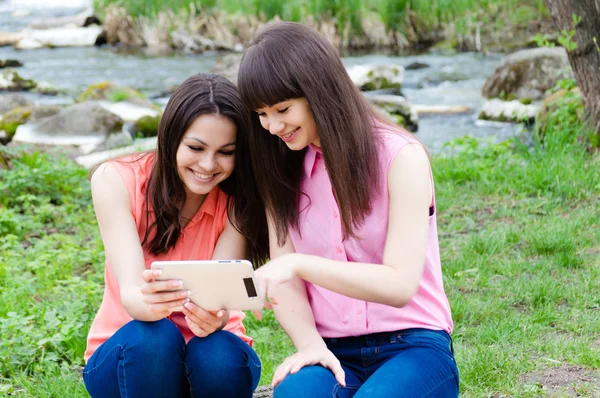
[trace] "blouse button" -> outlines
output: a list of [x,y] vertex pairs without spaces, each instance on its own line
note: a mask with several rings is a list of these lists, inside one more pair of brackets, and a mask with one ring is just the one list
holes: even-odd
[[338,251],[336,252],[340,254],[344,251],[343,250],[341,247],[337,247],[336,251]]
[[335,213],[334,211],[333,216],[336,220],[338,217],[338,213],[336,212]]
[[348,317],[346,317],[342,320],[343,324],[348,324],[349,320]]
[[360,314],[358,315],[362,314],[362,309],[358,309],[357,312],[357,314]]

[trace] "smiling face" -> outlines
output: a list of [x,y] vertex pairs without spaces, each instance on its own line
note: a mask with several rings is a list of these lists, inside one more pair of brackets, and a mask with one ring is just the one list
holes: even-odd
[[263,128],[284,141],[290,150],[301,150],[311,143],[320,147],[320,142],[313,113],[306,98],[297,98],[284,101],[271,106],[261,108],[256,110]]
[[204,114],[194,120],[184,134],[176,153],[177,171],[185,187],[188,201],[200,198],[206,195],[215,187],[231,175],[235,167],[236,125],[228,118],[218,114]]

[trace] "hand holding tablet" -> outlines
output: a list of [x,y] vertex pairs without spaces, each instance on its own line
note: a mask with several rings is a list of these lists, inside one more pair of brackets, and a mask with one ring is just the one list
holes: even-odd
[[259,310],[263,308],[263,300],[261,299],[251,263],[245,260],[208,260],[206,261],[156,261],[151,264],[151,269],[161,269],[161,275],[155,280],[179,280],[183,282],[181,290],[190,290],[190,300],[198,306],[208,311],[217,311],[222,309],[233,310]]

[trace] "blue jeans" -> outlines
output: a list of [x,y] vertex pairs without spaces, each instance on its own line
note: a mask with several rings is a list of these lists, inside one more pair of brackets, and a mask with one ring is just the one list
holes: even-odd
[[83,372],[84,383],[91,397],[123,398],[142,397],[146,398],[155,397],[251,397],[260,379],[261,364],[254,350],[234,334],[226,331],[218,331],[204,338],[194,337],[186,344],[180,331],[171,321],[165,319],[155,322],[132,321],[126,324],[98,348],[89,360]]
[[330,370],[319,366],[306,366],[297,373],[288,375],[275,389],[274,398],[291,397],[329,398],[400,397],[414,398],[427,397],[458,397],[459,381],[458,371],[454,358],[451,338],[446,332],[423,329],[408,329],[402,331],[372,334],[358,337],[330,338],[324,339],[328,347],[340,361],[345,372],[346,387],[341,387]]

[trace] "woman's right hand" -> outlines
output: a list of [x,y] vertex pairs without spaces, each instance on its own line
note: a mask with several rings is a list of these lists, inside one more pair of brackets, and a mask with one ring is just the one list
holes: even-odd
[[285,359],[283,363],[275,370],[271,385],[275,387],[289,374],[297,373],[302,367],[313,365],[320,365],[332,371],[336,379],[341,386],[345,388],[345,373],[339,361],[331,351],[323,344],[320,344],[302,349]]
[[182,282],[178,280],[174,280],[158,281],[154,279],[161,275],[161,270],[146,269],[142,273],[142,278],[144,282],[141,288],[141,292],[143,296],[143,300],[146,304],[151,312],[156,315],[157,320],[162,319],[168,316],[175,310],[189,302],[189,291],[185,290],[181,290]]

